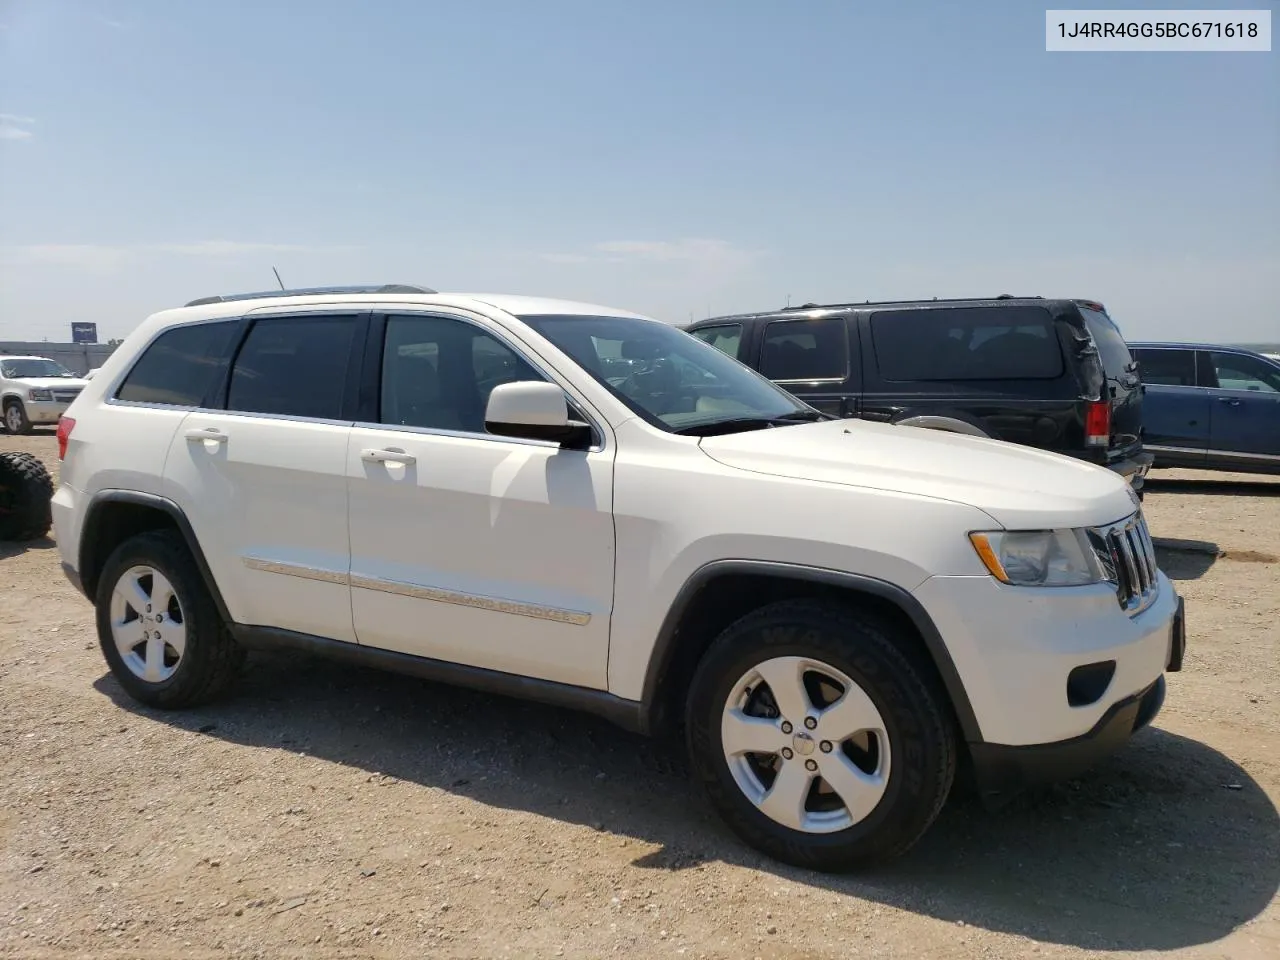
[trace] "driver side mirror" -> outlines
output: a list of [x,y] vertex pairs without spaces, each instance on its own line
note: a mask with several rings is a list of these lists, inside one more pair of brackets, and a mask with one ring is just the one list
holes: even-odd
[[490,393],[485,412],[485,430],[497,436],[557,442],[567,449],[586,449],[592,442],[592,429],[589,424],[570,419],[568,403],[564,391],[556,384],[543,381],[520,381],[497,385]]

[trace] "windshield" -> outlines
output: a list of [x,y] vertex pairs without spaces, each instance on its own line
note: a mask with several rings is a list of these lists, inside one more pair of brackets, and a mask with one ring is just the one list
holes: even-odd
[[71,378],[75,375],[54,361],[42,358],[23,358],[6,360],[0,363],[0,370],[6,378]]
[[521,316],[523,321],[562,350],[634,412],[653,425],[675,433],[700,433],[773,426],[778,423],[824,418],[822,414],[791,396],[757,373],[708,344],[672,326],[656,321],[622,317],[558,316]]

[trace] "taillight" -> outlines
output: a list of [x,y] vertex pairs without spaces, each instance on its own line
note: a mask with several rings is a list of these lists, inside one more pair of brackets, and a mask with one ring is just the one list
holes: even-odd
[[1108,400],[1088,401],[1085,420],[1085,445],[1092,447],[1105,447],[1109,445],[1111,430],[1111,406]]
[[60,416],[57,427],[58,456],[60,460],[65,459],[69,440],[76,423],[75,419],[64,416]]

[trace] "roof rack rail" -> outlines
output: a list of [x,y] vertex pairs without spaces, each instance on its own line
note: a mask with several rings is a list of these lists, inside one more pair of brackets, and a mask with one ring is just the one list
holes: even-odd
[[208,296],[193,300],[183,305],[188,307],[235,301],[284,297],[326,295],[371,294],[434,294],[439,291],[420,285],[390,283],[384,284],[335,286],[303,288]]
[[872,301],[869,300],[818,304],[813,302],[785,307],[783,311],[792,311],[818,309],[832,309],[854,307],[869,305],[883,306],[901,304],[910,304],[932,302],[950,302],[954,303],[975,302],[988,302],[992,300],[1023,299],[1044,299],[1044,296],[1021,296],[1009,294],[1002,294],[994,297],[944,298],[928,297],[900,300]]

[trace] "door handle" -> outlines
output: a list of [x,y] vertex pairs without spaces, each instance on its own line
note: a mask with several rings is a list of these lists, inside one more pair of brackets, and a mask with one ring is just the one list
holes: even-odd
[[360,457],[367,462],[390,462],[408,465],[416,463],[416,457],[403,451],[388,449],[363,449]]
[[196,441],[220,443],[226,443],[229,437],[216,428],[211,427],[202,429],[194,429],[186,431],[184,435],[188,441]]
[[1218,402],[1233,406],[1239,406],[1241,402],[1240,399],[1232,397],[1218,397]]

